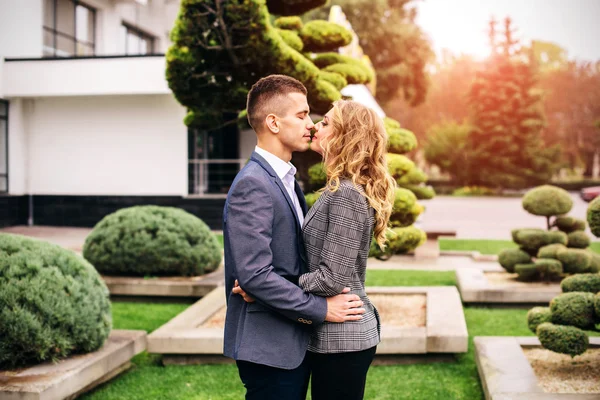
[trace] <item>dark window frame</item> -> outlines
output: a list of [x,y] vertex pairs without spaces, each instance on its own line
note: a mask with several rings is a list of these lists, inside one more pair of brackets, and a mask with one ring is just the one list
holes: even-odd
[[[50,55],[44,55],[45,58],[60,58],[65,56],[57,55],[57,39],[59,36],[73,42],[73,53],[71,57],[77,57],[77,46],[79,43],[88,47],[91,47],[92,51],[92,55],[96,55],[97,14],[97,10],[94,8],[78,0],[70,0],[74,5],[73,10],[74,36],[65,33],[57,30],[57,16],[58,0],[51,0],[53,3],[53,27],[47,27],[44,21],[43,27],[43,31],[51,34],[53,39],[52,46],[54,54]],[[76,15],[78,6],[86,8],[92,15],[93,25],[92,42],[77,39],[77,19]],[[43,12],[45,13],[48,11],[44,9]]]
[[[150,47],[144,55],[150,55],[154,54],[155,48],[156,38],[157,37],[149,33],[124,21],[123,20],[122,25],[125,29],[125,55],[129,55],[128,52],[128,42],[127,38],[130,33],[136,35],[140,39],[148,40],[150,43]],[[135,54],[141,54],[140,52]]]
[[6,190],[0,189],[0,194],[5,194],[9,193],[10,188],[9,183],[9,138],[8,134],[9,124],[9,102],[6,100],[0,99],[0,106],[5,106],[6,110],[5,115],[0,115],[0,120],[5,120],[5,127],[4,132],[0,132],[0,135],[5,135],[5,169],[6,173],[0,173],[0,178],[5,178],[6,184]]

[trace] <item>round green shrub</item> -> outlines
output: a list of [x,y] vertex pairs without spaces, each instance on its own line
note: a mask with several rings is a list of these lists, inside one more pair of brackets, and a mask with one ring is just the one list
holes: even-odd
[[531,263],[531,256],[527,253],[519,249],[505,249],[500,252],[498,256],[498,260],[500,264],[506,271],[511,273],[515,272],[515,266],[518,264],[527,264]]
[[382,251],[374,240],[371,243],[369,257],[386,258],[394,254],[404,254],[411,250],[412,250],[424,243],[426,239],[426,235],[425,232],[411,225],[406,227],[394,228],[390,230],[386,233],[387,245],[384,251]]
[[402,187],[413,192],[418,200],[423,200],[432,199],[435,195],[435,191],[433,187],[428,185],[402,185]]
[[536,279],[539,275],[537,267],[534,263],[527,264],[515,264],[515,271],[518,275],[518,279],[522,281],[530,281]]
[[300,35],[304,44],[304,48],[306,52],[313,52],[317,53],[322,52],[327,52],[350,44],[352,40],[352,34],[347,29],[340,25],[322,20],[313,20],[305,24],[300,32]]
[[297,16],[290,16],[288,17],[281,17],[277,18],[274,22],[274,26],[280,29],[296,31],[300,32],[303,26],[303,23],[301,18]]
[[417,147],[417,141],[416,137],[413,132],[406,129],[400,128],[390,127],[386,126],[386,131],[388,135],[388,151],[392,153],[403,154],[407,153],[413,150]]
[[550,185],[542,185],[528,191],[522,199],[522,205],[525,210],[533,215],[544,216],[554,216],[566,214],[570,211],[573,205],[573,201],[570,195],[566,190]]
[[552,323],[560,325],[565,325],[574,326],[581,329],[588,329],[594,327],[594,294],[583,292],[569,292],[558,295],[550,303],[550,307],[552,314]]
[[577,231],[584,231],[586,228],[586,222],[583,220],[568,216],[560,216],[555,219],[553,225],[555,226],[560,230],[566,233],[569,233]]
[[586,248],[590,245],[591,241],[587,234],[582,231],[575,231],[568,234],[568,242],[567,246],[571,248],[577,248],[582,249]]
[[552,259],[558,259],[557,254],[557,252],[561,250],[565,250],[566,248],[567,247],[562,244],[550,244],[552,245],[547,245],[540,248],[537,254],[538,259],[539,258]]
[[368,72],[366,67],[362,67],[357,65],[341,63],[342,64],[334,64],[323,68],[323,71],[336,73],[344,77],[349,84],[363,84],[369,82],[369,77]]
[[568,249],[557,251],[557,257],[559,261],[563,264],[563,268],[565,273],[582,273],[588,270],[592,260],[592,255],[588,251],[581,249]]
[[402,176],[406,174],[415,167],[414,162],[407,157],[399,154],[387,153],[386,155],[389,173],[396,179],[402,178]]
[[577,328],[569,326],[561,326],[546,322],[539,325],[537,329],[537,335],[543,347],[554,352],[570,355],[572,357],[582,354],[588,349],[589,341],[588,335],[583,331]]
[[421,213],[423,208],[418,203],[415,194],[406,189],[400,188],[395,188],[395,194],[394,203],[390,220],[391,225],[395,227],[405,227],[413,224]]
[[591,256],[591,262],[589,267],[588,272],[595,273],[600,273],[600,254],[597,253],[589,249],[587,249]]
[[549,307],[534,307],[528,311],[527,316],[528,326],[531,331],[535,334],[539,325],[547,322],[551,322],[551,312]]
[[522,229],[517,234],[517,243],[521,245],[522,248],[532,251],[536,254],[541,247],[552,244],[561,244],[566,245],[568,241],[567,235],[563,232],[557,231],[549,231],[529,229]]
[[321,196],[322,192],[315,192],[305,195],[305,198],[307,205],[308,208],[312,207],[316,202],[320,196]]
[[594,294],[600,292],[600,274],[579,274],[568,277],[561,281],[561,288],[563,292],[586,292]]
[[277,29],[277,31],[286,44],[287,44],[296,51],[301,52],[303,49],[303,43],[298,33],[291,30]]
[[596,197],[589,205],[587,209],[587,221],[590,227],[591,232],[597,237],[600,237],[600,197]]
[[323,162],[312,165],[308,170],[309,182],[312,185],[324,186],[327,181],[327,177]]
[[221,249],[216,237],[202,220],[178,208],[154,206],[137,206],[122,209],[103,218],[86,239],[83,250],[84,257],[94,265],[100,273],[112,275],[147,276],[191,276],[200,275],[214,270],[219,266],[221,259]]
[[345,77],[337,73],[333,72],[321,71],[320,74],[321,78],[332,84],[336,89],[340,90],[347,86],[348,82]]
[[563,268],[561,262],[557,260],[553,259],[545,259],[536,259],[535,264],[539,273],[545,277],[549,279],[557,278],[561,276],[563,272]]
[[399,185],[418,185],[426,182],[428,178],[424,171],[417,167],[409,170],[409,171],[401,177],[396,180]]
[[594,309],[595,319],[596,323],[600,323],[600,292],[594,296]]
[[17,235],[0,234],[0,370],[18,368],[50,360],[55,361],[73,354],[95,351],[103,345],[110,332],[112,324],[111,309],[108,289],[93,266],[81,257],[70,251],[53,244]]

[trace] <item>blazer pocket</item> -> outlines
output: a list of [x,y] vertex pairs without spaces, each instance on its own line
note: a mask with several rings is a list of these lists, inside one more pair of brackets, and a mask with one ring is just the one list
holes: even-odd
[[255,301],[256,302],[250,303],[248,303],[246,310],[246,312],[250,313],[257,312],[268,312],[269,310],[268,308],[259,303]]

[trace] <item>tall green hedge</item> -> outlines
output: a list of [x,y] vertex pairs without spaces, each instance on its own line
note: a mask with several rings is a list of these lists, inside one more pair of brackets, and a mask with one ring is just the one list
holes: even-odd
[[138,206],[122,209],[103,218],[85,240],[83,256],[92,263],[100,273],[111,275],[142,276],[191,276],[200,275],[215,270],[221,262],[221,249],[216,237],[202,220],[187,212],[178,208],[154,206]]
[[110,332],[112,324],[111,309],[108,289],[92,265],[74,253],[56,245],[22,236],[0,233],[0,370],[18,368],[50,360],[55,361],[73,354],[92,352],[102,347]]

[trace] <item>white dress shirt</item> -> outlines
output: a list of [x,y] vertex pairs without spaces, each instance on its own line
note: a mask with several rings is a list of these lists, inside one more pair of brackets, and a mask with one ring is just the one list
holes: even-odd
[[268,162],[271,167],[273,168],[277,175],[282,181],[294,206],[301,225],[302,226],[304,219],[303,211],[301,207],[295,191],[295,175],[297,170],[291,162],[286,162],[269,152],[257,146],[256,145],[255,151]]

